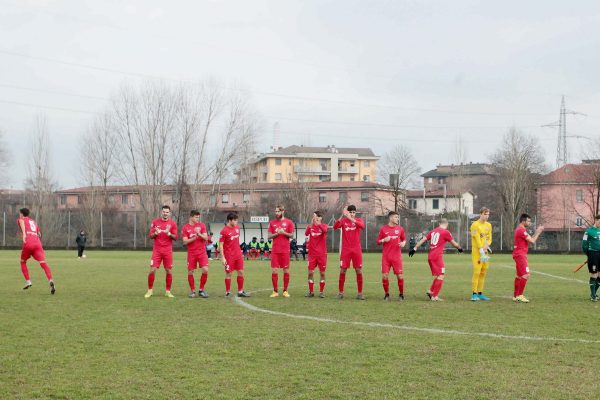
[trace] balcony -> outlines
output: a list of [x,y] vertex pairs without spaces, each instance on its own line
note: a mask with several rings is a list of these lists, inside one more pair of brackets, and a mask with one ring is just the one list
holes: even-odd
[[294,166],[294,172],[298,174],[317,175],[330,175],[332,171],[328,170],[323,170],[322,167],[310,167],[298,166]]
[[340,173],[344,173],[357,174],[358,172],[358,167],[354,166],[355,167],[351,167],[339,168],[338,172]]

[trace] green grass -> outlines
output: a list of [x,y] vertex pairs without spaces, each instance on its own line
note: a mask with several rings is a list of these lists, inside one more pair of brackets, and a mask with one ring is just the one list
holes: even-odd
[[[346,283],[346,300],[334,299],[337,289],[338,264],[331,255],[326,299],[306,299],[306,271],[304,262],[292,262],[291,298],[268,299],[269,290],[255,292],[246,302],[261,309],[347,322],[370,322],[400,326],[540,337],[543,341],[427,332],[398,328],[306,320],[248,310],[233,299],[223,299],[223,273],[219,262],[213,260],[207,289],[210,299],[189,299],[183,252],[175,255],[174,299],[163,298],[164,272],[159,270],[153,299],[144,300],[149,252],[88,252],[87,260],[76,261],[75,252],[51,251],[46,253],[57,282],[57,294],[51,297],[41,269],[31,260],[29,265],[34,287],[27,291],[20,290],[23,282],[18,263],[19,251],[0,251],[0,398],[96,399],[175,398],[242,399],[455,398],[515,399],[520,398],[588,398],[597,394],[597,356],[600,344],[562,341],[551,338],[597,340],[599,304],[589,302],[587,284],[533,273],[525,292],[531,304],[516,304],[511,301],[514,270],[510,255],[494,255],[485,291],[494,301],[470,303],[470,255],[446,255],[447,277],[441,295],[444,303],[428,303],[423,295],[432,280],[423,253],[405,261],[406,302],[382,302],[378,254],[365,255],[365,303],[353,299],[357,284],[350,270]],[[529,257],[532,270],[571,279],[588,280],[585,269],[575,276],[569,271],[584,258],[580,256],[533,256]],[[267,262],[246,262],[247,291],[270,288],[270,271]],[[392,293],[396,293],[395,281],[391,282]]]

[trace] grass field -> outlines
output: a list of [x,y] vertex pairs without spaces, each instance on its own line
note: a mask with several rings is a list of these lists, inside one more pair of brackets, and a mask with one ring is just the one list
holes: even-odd
[[223,273],[219,262],[213,260],[208,285],[209,299],[189,299],[183,252],[175,255],[173,299],[164,298],[164,271],[158,272],[153,299],[144,299],[149,252],[88,252],[87,260],[77,261],[75,252],[53,251],[46,252],[57,283],[57,294],[51,297],[41,268],[29,261],[34,288],[23,292],[17,251],[1,251],[0,256],[0,399],[170,398],[245,399],[454,398],[458,399],[591,398],[598,394],[597,356],[600,352],[598,328],[600,305],[589,301],[586,268],[574,276],[570,271],[584,256],[529,256],[533,274],[525,293],[531,304],[516,304],[511,301],[514,272],[510,255],[494,255],[485,291],[494,301],[470,303],[470,255],[446,255],[447,275],[439,303],[427,302],[424,294],[431,280],[423,253],[405,261],[406,302],[382,302],[378,254],[365,256],[365,303],[353,299],[356,287],[353,273],[347,276],[345,300],[336,300],[338,267],[331,255],[326,299],[302,297],[306,290],[305,262],[292,262],[291,298],[269,299],[270,273],[267,262],[246,262],[247,288],[254,296],[244,301],[223,298]]

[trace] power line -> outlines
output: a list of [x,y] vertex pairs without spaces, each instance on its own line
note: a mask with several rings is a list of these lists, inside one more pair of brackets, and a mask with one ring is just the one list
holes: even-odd
[[0,83],[0,87],[28,91],[44,93],[52,94],[56,94],[66,96],[84,98],[106,101],[110,99],[102,97],[87,95],[70,93],[66,92],[51,90],[40,89],[34,88],[15,85],[10,84],[6,84]]

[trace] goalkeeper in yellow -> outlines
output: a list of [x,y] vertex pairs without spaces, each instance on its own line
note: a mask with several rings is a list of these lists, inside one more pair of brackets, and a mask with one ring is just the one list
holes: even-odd
[[488,222],[490,210],[484,206],[480,211],[479,219],[473,222],[470,229],[471,233],[473,274],[472,277],[472,294],[471,301],[477,301],[482,300],[487,301],[491,299],[484,295],[483,292],[486,274],[489,267],[489,254],[491,253],[490,246],[492,242],[492,225]]

